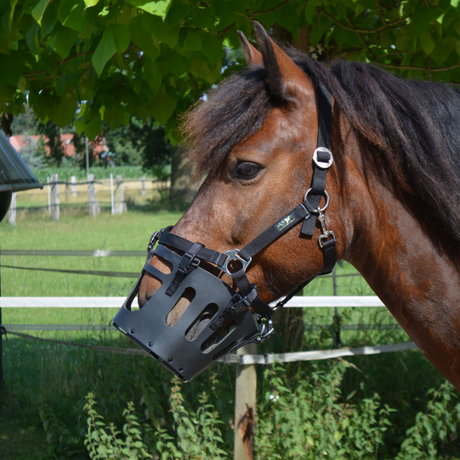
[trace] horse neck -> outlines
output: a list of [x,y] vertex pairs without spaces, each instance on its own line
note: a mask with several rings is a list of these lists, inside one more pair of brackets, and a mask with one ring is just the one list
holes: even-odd
[[[456,358],[460,349],[460,276],[453,259],[443,245],[436,240],[441,224],[434,222],[426,226],[426,210],[420,200],[412,199],[412,203],[402,201],[397,192],[382,183],[374,172],[365,167],[362,155],[369,154],[352,143],[346,154],[348,174],[344,176],[343,190],[352,187],[350,195],[344,194],[345,199],[342,206],[348,206],[348,221],[352,223],[353,228],[346,243],[344,258],[350,261],[358,270],[416,344],[446,377],[460,389],[460,366]],[[458,244],[453,249],[458,253]]]

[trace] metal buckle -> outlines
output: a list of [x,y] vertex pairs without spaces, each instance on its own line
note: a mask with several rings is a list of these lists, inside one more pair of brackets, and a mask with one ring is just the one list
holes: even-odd
[[[274,334],[275,330],[274,331],[273,324],[271,318],[266,318],[259,315],[258,314],[257,320],[259,328],[259,335],[255,340],[256,343],[260,343],[264,341]],[[266,323],[261,322],[265,318],[266,322]]]
[[[332,165],[333,161],[333,156],[331,152],[328,148],[324,147],[319,147],[314,151],[313,156],[313,160],[317,166],[323,169],[327,169]],[[327,162],[323,162],[319,160],[318,159],[318,151],[322,152],[326,152],[329,153],[330,157],[328,161]]]
[[335,235],[333,231],[327,231],[318,237],[318,243],[321,249],[322,249],[324,245],[323,241],[326,240],[328,240],[330,236],[331,237],[335,240]]
[[[326,202],[323,208],[319,208],[319,206],[317,210],[310,211],[313,213],[320,213],[324,212],[327,208],[329,204],[329,196],[326,190],[324,190],[323,195],[325,196],[326,200]],[[312,189],[313,188],[309,188],[306,192],[304,196],[304,201],[307,201],[308,195]]]
[[235,260],[239,261],[242,265],[243,270],[245,273],[247,266],[251,263],[252,259],[253,258],[249,258],[249,260],[246,260],[239,256],[239,249],[233,249],[235,250],[226,251],[225,253],[228,257],[224,263],[220,266],[218,266],[219,269],[223,271],[230,276],[233,276],[234,273],[231,273],[228,269],[228,265],[231,261]]

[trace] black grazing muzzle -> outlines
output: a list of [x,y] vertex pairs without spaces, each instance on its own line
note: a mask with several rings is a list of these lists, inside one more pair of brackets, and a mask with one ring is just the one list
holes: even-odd
[[[317,81],[316,90],[318,105],[318,146],[313,155],[313,175],[310,189],[306,192],[302,202],[241,249],[236,249],[222,253],[207,248],[200,243],[194,243],[170,232],[172,226],[155,233],[149,242],[147,262],[135,286],[122,307],[113,320],[113,325],[184,381],[189,381],[225,354],[251,342],[260,343],[274,333],[270,316],[311,280],[306,281],[272,308],[259,297],[257,286],[249,281],[245,273],[254,256],[301,222],[300,237],[312,238],[318,220],[323,231],[318,240],[324,259],[322,274],[330,273],[336,261],[335,236],[332,231],[328,231],[323,213],[330,201],[325,189],[327,172],[334,158],[328,148],[331,122],[331,94]],[[161,282],[161,286],[142,308],[133,310],[131,306],[137,296],[142,278],[147,272]],[[149,264],[154,254],[158,255],[172,266],[171,272],[166,274]],[[223,274],[231,275],[235,289],[220,278]],[[320,204],[322,196],[326,196],[326,205],[321,209]]]
[[[142,274],[125,303],[113,320],[115,326],[171,371],[183,380],[188,381],[208,367],[220,357],[252,341],[260,341],[268,332],[268,327],[259,315],[248,308],[257,295],[257,288],[252,285],[248,296],[244,297],[233,288],[209,271],[199,266],[203,259],[187,251],[181,256],[162,243],[162,235],[172,236],[193,251],[197,245],[164,230],[154,236],[153,241],[161,239],[154,253],[172,265],[171,273],[166,274],[149,264],[150,256]],[[142,277],[147,271],[161,282],[161,286],[141,309],[131,310],[131,304],[136,298]],[[174,311],[182,297],[190,303],[182,313],[174,316]],[[203,247],[199,245],[205,251],[212,252]]]

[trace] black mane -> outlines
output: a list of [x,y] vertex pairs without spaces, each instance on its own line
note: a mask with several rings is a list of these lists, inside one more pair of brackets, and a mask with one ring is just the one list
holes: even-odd
[[[309,75],[315,75],[329,89],[342,113],[346,116],[358,137],[372,156],[369,160],[401,191],[422,200],[426,205],[426,219],[436,219],[440,228],[460,244],[460,95],[454,89],[436,82],[412,81],[399,78],[373,65],[356,62],[342,61],[335,62],[330,68],[293,49],[285,49],[298,66]],[[228,79],[208,95],[207,101],[201,103],[187,115],[183,127],[191,146],[190,157],[195,165],[197,175],[218,170],[234,146],[242,140],[250,137],[261,128],[267,114],[280,101],[271,95],[265,81],[267,72],[261,67],[248,69]]]

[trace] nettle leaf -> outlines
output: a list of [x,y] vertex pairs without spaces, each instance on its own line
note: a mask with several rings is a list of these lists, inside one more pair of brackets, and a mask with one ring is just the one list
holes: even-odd
[[37,4],[32,10],[31,12],[32,16],[37,22],[37,23],[41,25],[42,18],[45,10],[48,5],[50,2],[50,0],[40,0]]
[[48,42],[51,47],[64,59],[68,56],[73,45],[76,41],[79,34],[75,30],[59,25],[54,34],[50,38]]
[[127,0],[127,4],[128,3],[141,9],[153,15],[159,16],[164,20],[168,13],[170,7],[172,3],[172,0]]
[[112,24],[106,28],[93,56],[92,62],[97,73],[99,76],[102,72],[106,63],[110,60],[113,55],[117,52],[123,53],[128,48],[130,41],[130,33],[128,27],[123,24]]

